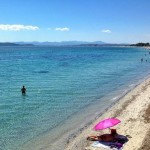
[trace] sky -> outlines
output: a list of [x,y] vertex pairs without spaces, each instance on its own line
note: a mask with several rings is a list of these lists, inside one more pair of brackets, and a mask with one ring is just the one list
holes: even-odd
[[129,43],[146,42],[150,42],[150,0],[0,0],[0,42],[11,42],[26,41],[24,42],[37,41],[42,42],[47,41],[51,42],[70,41],[101,41],[109,43]]

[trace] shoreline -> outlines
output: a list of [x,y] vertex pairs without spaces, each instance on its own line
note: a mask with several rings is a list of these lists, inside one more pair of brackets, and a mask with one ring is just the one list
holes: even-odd
[[[100,111],[95,115],[93,115],[95,112],[94,110],[92,114],[93,116],[92,119],[87,118],[90,120],[78,128],[77,127],[78,124],[74,125],[75,128],[70,129],[70,127],[67,132],[66,134],[65,132],[58,137],[60,138],[55,138],[56,142],[51,143],[49,140],[49,139],[51,136],[51,132],[44,133],[44,134],[39,136],[35,139],[32,139],[34,140],[28,142],[24,145],[20,147],[21,150],[25,150],[29,149],[36,150],[34,149],[39,150],[41,149],[46,150],[62,150],[62,147],[64,150],[77,138],[75,137],[81,136],[79,135],[90,127],[93,123],[93,122],[97,121],[97,118],[99,118],[105,114],[110,109],[115,105],[117,105],[120,100],[131,91],[144,81],[145,78],[146,79],[149,77],[145,77],[144,79],[140,79],[136,82],[137,83],[131,84],[133,86],[128,86],[129,90],[125,89],[118,93],[116,93],[112,96],[114,97],[110,97],[110,101],[111,103],[101,111]],[[87,108],[81,112],[83,113],[87,113]],[[90,109],[94,109],[94,105],[93,104],[91,108],[90,106]],[[67,120],[66,125],[69,123]],[[108,98],[107,96],[106,101]],[[61,126],[58,127],[61,128]],[[79,115],[78,113],[77,116]],[[97,103],[96,104],[97,106]],[[76,118],[76,115],[75,116]],[[88,116],[89,118],[89,115]]]
[[125,144],[124,149],[124,150],[128,150],[130,149],[135,150],[139,150],[144,147],[144,150],[150,150],[150,146],[148,149],[149,142],[148,138],[145,137],[150,137],[150,126],[149,128],[150,122],[150,118],[148,117],[150,114],[149,107],[150,109],[150,77],[149,77],[146,79],[141,83],[137,85],[120,99],[112,106],[105,111],[100,117],[85,129],[76,137],[70,142],[68,144],[66,148],[66,150],[102,150],[99,148],[94,148],[90,146],[92,142],[86,140],[86,137],[90,135],[94,135],[99,134],[108,133],[108,129],[101,131],[97,132],[92,130],[92,127],[98,122],[106,118],[112,117],[116,117],[122,121],[119,125],[118,125],[113,128],[116,128],[119,134],[128,135],[129,135],[133,138],[129,138],[129,141]]
[[148,50],[150,50],[150,46],[145,46],[144,48]]
[[[32,139],[28,142],[27,140],[27,145],[25,142],[25,148],[23,144],[23,149],[28,149],[36,150],[41,149],[47,150],[48,149],[53,149],[52,146],[52,145],[56,145],[56,141],[59,145],[58,148],[61,149],[66,149],[63,146],[64,143],[60,143],[63,141],[60,139],[65,139],[65,146],[69,144],[70,145],[74,139],[80,135],[80,133],[81,133],[89,127],[97,118],[98,117],[103,115],[103,113],[105,114],[110,108],[110,106],[113,107],[113,105],[117,103],[121,96],[121,99],[123,94],[123,96],[125,95],[132,90],[139,84],[144,80],[142,76],[140,79],[135,82],[137,84],[132,84],[135,86],[130,85],[128,85],[132,87],[123,93],[125,94],[120,93],[119,98],[117,93],[117,99],[115,96],[115,100],[109,100],[108,104],[109,103],[112,102],[112,104],[111,104],[104,110],[102,112],[98,111],[97,115],[91,119],[88,124],[84,124],[86,125],[81,127],[79,126],[75,126],[78,127],[79,127],[75,133],[69,131],[69,129],[68,128],[67,134],[69,135],[68,138],[68,139],[63,135],[66,133],[62,132],[59,136],[56,136],[59,138],[52,137],[54,136],[50,133],[48,133],[49,131],[44,132],[44,134],[40,135],[34,139],[32,141]],[[50,137],[54,138],[54,142],[52,142],[50,141]],[[87,118],[89,119],[89,116],[87,115],[88,116]],[[121,90],[123,89],[121,88],[120,88]],[[83,120],[82,120],[83,122],[85,121]],[[79,122],[78,125],[80,125]],[[88,135],[89,134],[85,135],[88,136]],[[55,147],[54,150],[56,150]],[[59,128],[61,127],[60,125]],[[81,115],[80,113],[79,115]],[[29,146],[28,144],[29,142]]]
[[[28,150],[26,149],[38,150],[42,149],[45,150],[63,150],[61,149],[68,150],[103,150],[99,148],[97,149],[96,149],[90,146],[92,142],[90,142],[86,140],[87,136],[92,135],[96,135],[100,134],[107,133],[110,131],[107,129],[103,131],[97,132],[92,130],[93,126],[98,122],[106,118],[112,117],[116,117],[122,121],[122,123],[113,128],[117,128],[117,132],[120,134],[133,136],[128,133],[124,132],[123,129],[118,128],[121,126],[122,126],[123,121],[117,114],[121,114],[122,113],[124,114],[123,110],[121,110],[122,107],[126,107],[130,106],[130,101],[133,101],[137,96],[138,94],[136,93],[141,93],[143,86],[148,86],[145,84],[149,84],[150,86],[150,76],[148,76],[143,79],[141,79],[131,88],[126,91],[124,91],[124,93],[120,94],[116,101],[113,102],[101,112],[98,113],[93,119],[89,120],[89,122],[85,124],[81,127],[74,130],[70,130],[70,128],[68,129],[67,134],[65,132],[61,134],[60,138],[55,141],[57,142],[51,143],[50,144],[49,138],[51,137],[51,133],[47,133],[42,136],[39,137],[31,142],[26,144],[22,147],[19,148],[22,150]],[[131,121],[134,121],[131,116]],[[133,148],[128,148],[125,150],[131,149]],[[133,99],[131,100],[131,97],[133,97]],[[124,123],[124,127],[125,125],[127,123]],[[150,89],[149,88],[149,93],[150,93]],[[68,123],[67,121],[66,125]],[[129,143],[128,141],[127,145]],[[134,150],[139,150],[137,149],[136,149]],[[75,124],[74,127],[76,126]],[[149,95],[150,98],[150,94]],[[149,150],[150,148],[149,149],[146,150]]]

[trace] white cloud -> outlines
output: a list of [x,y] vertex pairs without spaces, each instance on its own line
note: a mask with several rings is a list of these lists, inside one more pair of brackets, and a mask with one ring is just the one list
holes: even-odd
[[107,29],[103,29],[105,30],[101,30],[101,32],[106,33],[111,33],[111,30]]
[[8,24],[0,24],[0,30],[9,31],[15,31],[28,30],[37,30],[40,28],[36,26],[32,26],[30,25],[28,26],[17,24],[12,25]]
[[62,28],[55,28],[56,31],[69,31],[70,29],[66,27]]

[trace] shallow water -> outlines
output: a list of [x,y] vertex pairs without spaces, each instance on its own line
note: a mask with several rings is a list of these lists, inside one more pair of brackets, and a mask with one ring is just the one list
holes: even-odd
[[[101,109],[102,110],[107,107],[110,103],[115,101],[114,96],[128,89],[138,81],[147,76],[150,72],[150,56],[146,50],[140,48],[120,47],[0,47],[0,70],[1,68],[0,77],[0,150],[15,150],[22,145],[47,132],[51,132],[58,136],[56,132],[60,124],[63,126],[65,122],[78,114],[79,118],[76,118],[76,123],[80,122],[84,123],[86,115],[92,115],[92,113],[98,113],[98,108]],[[27,95],[22,97],[20,90],[23,84],[27,89]],[[84,110],[93,106],[95,110],[89,109],[87,114],[83,114]],[[144,58],[144,62],[140,62],[141,58]],[[95,107],[97,103],[99,104],[97,108]]]

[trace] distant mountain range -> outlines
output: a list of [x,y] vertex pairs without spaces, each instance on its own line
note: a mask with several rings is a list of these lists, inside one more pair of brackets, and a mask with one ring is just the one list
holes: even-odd
[[27,44],[23,43],[25,44],[20,44],[7,42],[0,42],[0,46],[35,46],[32,44]]
[[54,42],[39,42],[35,41],[33,42],[12,42],[14,43],[6,42],[0,43],[0,46],[116,46],[125,45],[129,45],[127,44],[111,44],[100,41],[91,42],[81,41],[70,41]]
[[0,43],[0,46],[18,46],[18,44],[6,42],[2,43]]
[[50,46],[68,46],[75,45],[90,44],[107,44],[105,42],[99,41],[92,42],[80,41],[69,41],[55,42],[40,42],[34,41],[36,42],[14,42],[17,44],[31,44],[35,45]]

